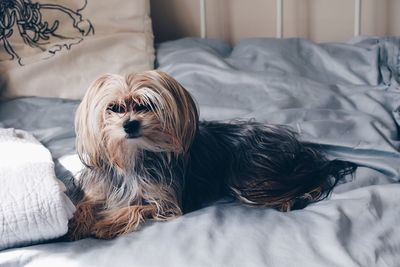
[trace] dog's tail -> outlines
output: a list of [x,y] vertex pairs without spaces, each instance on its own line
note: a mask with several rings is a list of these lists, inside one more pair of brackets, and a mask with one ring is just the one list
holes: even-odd
[[[318,201],[328,197],[331,192],[338,182],[348,175],[353,173],[356,169],[356,165],[349,162],[338,160],[329,160],[323,155],[322,150],[313,145],[300,142],[292,131],[283,127],[263,127],[262,131],[258,132],[259,142],[255,142],[256,148],[264,153],[249,154],[241,158],[241,162],[248,165],[245,169],[238,166],[238,170],[243,169],[247,172],[239,172],[239,176],[231,182],[231,189],[236,196],[245,203],[256,205],[271,207],[282,211],[286,211],[303,208],[310,203]],[[254,151],[257,149],[251,147],[247,150]],[[247,144],[249,147],[253,144]]]
[[302,161],[302,164],[295,167],[300,171],[297,176],[295,173],[292,177],[292,185],[289,192],[292,192],[292,197],[289,196],[283,203],[281,208],[292,210],[304,208],[306,206],[311,203],[322,200],[328,197],[334,188],[344,177],[353,173],[357,167],[355,164],[346,161],[336,160],[329,161],[321,155],[316,159],[311,157],[308,162]]
[[330,161],[326,159],[317,151],[313,151],[310,159],[309,151],[301,155],[305,157],[299,162],[286,165],[286,170],[282,169],[281,173],[271,176],[266,179],[245,179],[241,185],[236,185],[233,189],[234,193],[239,199],[248,204],[269,207],[282,211],[287,211],[301,209],[312,203],[322,200],[328,197],[334,188],[344,177],[353,173],[357,167],[353,163],[337,160]]

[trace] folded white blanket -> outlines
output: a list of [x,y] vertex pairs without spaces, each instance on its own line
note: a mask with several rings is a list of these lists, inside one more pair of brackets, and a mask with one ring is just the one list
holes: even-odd
[[68,219],[73,215],[74,207],[72,203],[64,193],[65,188],[61,182],[56,178],[54,171],[54,164],[50,152],[31,135],[21,130],[9,129],[0,129],[0,250],[11,247],[31,244],[36,242],[54,238],[61,236],[67,232]]

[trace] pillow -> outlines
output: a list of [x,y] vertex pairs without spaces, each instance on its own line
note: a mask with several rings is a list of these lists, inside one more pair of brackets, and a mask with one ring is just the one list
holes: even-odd
[[116,73],[121,74],[152,69],[154,60],[153,35],[151,25],[149,0],[2,0],[0,4],[0,76],[1,84],[5,84],[3,97],[32,96],[57,97],[65,98],[78,99],[82,98],[91,81],[105,73]]

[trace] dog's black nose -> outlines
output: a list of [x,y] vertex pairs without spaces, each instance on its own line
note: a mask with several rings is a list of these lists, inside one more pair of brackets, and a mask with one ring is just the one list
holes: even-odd
[[127,133],[129,138],[135,138],[139,136],[140,128],[140,121],[136,120],[128,120],[123,123],[123,125],[124,131]]

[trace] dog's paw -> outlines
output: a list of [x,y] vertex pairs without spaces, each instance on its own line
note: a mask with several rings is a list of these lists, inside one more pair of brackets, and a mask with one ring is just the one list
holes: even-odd
[[105,239],[107,240],[112,239],[127,232],[125,228],[119,225],[115,225],[113,221],[108,220],[104,220],[95,224],[93,228],[93,236],[100,239]]
[[92,234],[93,225],[95,224],[95,219],[94,210],[95,206],[89,202],[80,203],[76,206],[76,210],[74,214],[73,218],[71,218],[68,224],[68,229],[67,238],[72,241],[82,239],[91,236]]
[[140,215],[134,216],[132,214],[129,210],[124,208],[117,211],[112,212],[108,212],[105,214],[103,214],[103,219],[96,222],[93,228],[93,233],[95,237],[103,239],[111,239],[123,234],[126,234],[135,231],[138,227],[142,219]]
[[152,206],[148,205],[143,206],[139,205],[135,205],[127,207],[113,210],[102,211],[101,215],[102,219],[96,222],[93,228],[93,235],[98,238],[105,239],[111,239],[116,237],[120,235],[126,234],[137,230],[140,225],[144,220],[154,218],[156,212],[156,208]]

